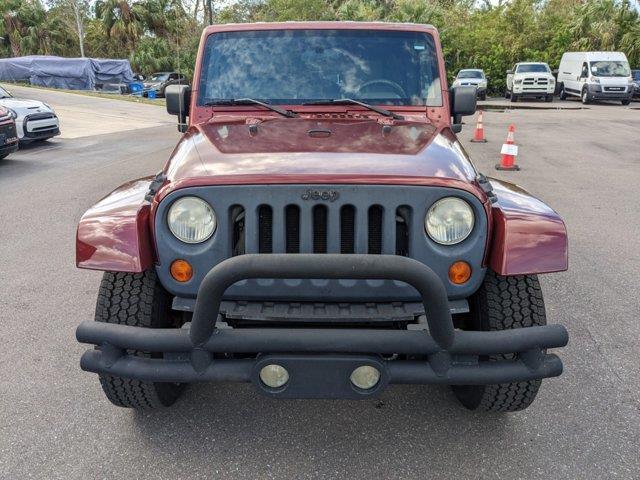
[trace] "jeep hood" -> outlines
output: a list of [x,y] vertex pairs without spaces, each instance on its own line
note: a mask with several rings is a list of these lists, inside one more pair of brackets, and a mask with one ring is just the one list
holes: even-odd
[[463,148],[449,128],[437,128],[426,121],[402,121],[389,125],[375,119],[365,120],[357,119],[331,120],[298,118],[294,119],[280,118],[261,121],[248,120],[210,123],[192,126],[176,148],[164,171],[172,189],[195,185],[277,183],[339,183],[426,184],[431,183],[448,184],[476,192],[475,183],[477,173]]

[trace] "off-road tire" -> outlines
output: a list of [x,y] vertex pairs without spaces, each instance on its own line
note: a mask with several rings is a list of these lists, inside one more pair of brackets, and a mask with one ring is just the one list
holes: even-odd
[[[95,315],[95,321],[149,328],[170,328],[179,326],[177,318],[171,315],[171,297],[157,280],[156,274],[152,269],[141,273],[105,272],[100,286]],[[170,406],[177,400],[184,388],[184,384],[148,382],[106,375],[99,375],[102,388],[109,401],[117,406],[138,409],[150,409]],[[158,357],[147,352],[128,351],[142,357]]]
[[[538,280],[536,275],[500,276],[488,269],[482,286],[470,300],[472,330],[493,331],[504,330],[542,325],[546,325],[546,317],[543,297]],[[526,409],[534,400],[541,384],[541,380],[533,380],[494,385],[453,386],[453,391],[460,402],[467,408],[471,410],[502,412],[511,412]],[[489,357],[488,360],[493,361],[515,358],[515,354],[502,354]]]

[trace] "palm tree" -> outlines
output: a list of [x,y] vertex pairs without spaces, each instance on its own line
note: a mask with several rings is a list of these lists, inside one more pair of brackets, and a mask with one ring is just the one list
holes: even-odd
[[99,0],[95,5],[96,18],[100,19],[104,28],[107,38],[115,41],[123,50],[132,51],[136,44],[142,31],[142,24],[139,15],[127,0]]

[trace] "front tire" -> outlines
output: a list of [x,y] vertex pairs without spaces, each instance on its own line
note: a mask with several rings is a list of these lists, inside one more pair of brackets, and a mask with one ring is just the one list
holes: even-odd
[[584,87],[582,91],[581,98],[582,104],[586,105],[590,103],[591,103],[591,98],[588,91],[588,88]]
[[560,87],[559,96],[560,100],[565,100],[567,99],[567,95],[563,84],[561,84]]
[[[95,321],[149,328],[164,328],[179,327],[180,321],[172,313],[170,296],[159,282],[153,269],[140,273],[117,273],[105,272],[100,287],[96,308]],[[99,378],[104,393],[110,402],[117,406],[138,409],[150,409],[170,406],[178,399],[184,388],[184,384],[149,382],[100,374]],[[157,357],[147,352],[127,351],[143,357]]]
[[[470,300],[472,330],[495,331],[542,325],[546,325],[546,317],[543,297],[538,280],[536,275],[501,276],[488,269],[482,286]],[[541,379],[494,385],[474,385],[452,386],[454,393],[463,406],[471,410],[502,412],[511,412],[526,409],[534,400],[541,384]],[[517,354],[501,354],[489,357],[488,360],[492,361],[515,358]]]
[[545,100],[548,104],[549,103],[553,102],[553,95],[547,95],[545,96]]
[[510,101],[514,103],[518,101],[518,96],[512,92],[510,94]]
[[625,106],[629,105],[631,101],[630,99],[626,99],[621,101],[622,105]]

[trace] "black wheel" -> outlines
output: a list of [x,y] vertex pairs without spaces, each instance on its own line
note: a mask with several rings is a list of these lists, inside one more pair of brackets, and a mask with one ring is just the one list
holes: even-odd
[[591,102],[591,98],[589,94],[588,89],[587,87],[584,87],[581,94],[581,99],[582,103],[586,105],[590,103]]
[[[143,273],[104,273],[99,292],[96,309],[95,321],[150,328],[167,328],[180,326],[180,318],[176,315],[172,315],[170,296],[158,281],[154,271],[150,270]],[[100,374],[100,383],[107,398],[116,406],[139,409],[149,409],[170,406],[177,400],[184,388],[184,384],[148,382]],[[136,355],[147,357],[156,357],[147,352],[134,351]]]
[[626,99],[621,101],[622,105],[626,106],[630,104],[631,100],[630,99]]
[[560,85],[559,96],[560,100],[566,100],[567,96],[565,89],[563,84]]
[[[533,275],[526,275],[505,277],[488,270],[482,286],[470,300],[472,330],[493,331],[543,325],[547,325],[543,297],[537,277]],[[471,410],[503,412],[511,412],[526,409],[534,400],[541,384],[541,379],[503,384],[489,385],[453,386],[453,391],[460,402],[467,408]],[[489,356],[489,360],[513,359],[516,354]]]
[[553,102],[553,95],[547,95],[545,96],[545,100],[548,104],[549,103]]
[[513,102],[517,102],[518,100],[518,96],[516,94],[512,93],[510,93],[510,101]]
[[505,96],[504,94],[505,99],[509,99],[511,95],[510,91],[507,89],[505,89]]
[[486,92],[482,93],[480,96],[480,100],[485,101],[487,97]]

